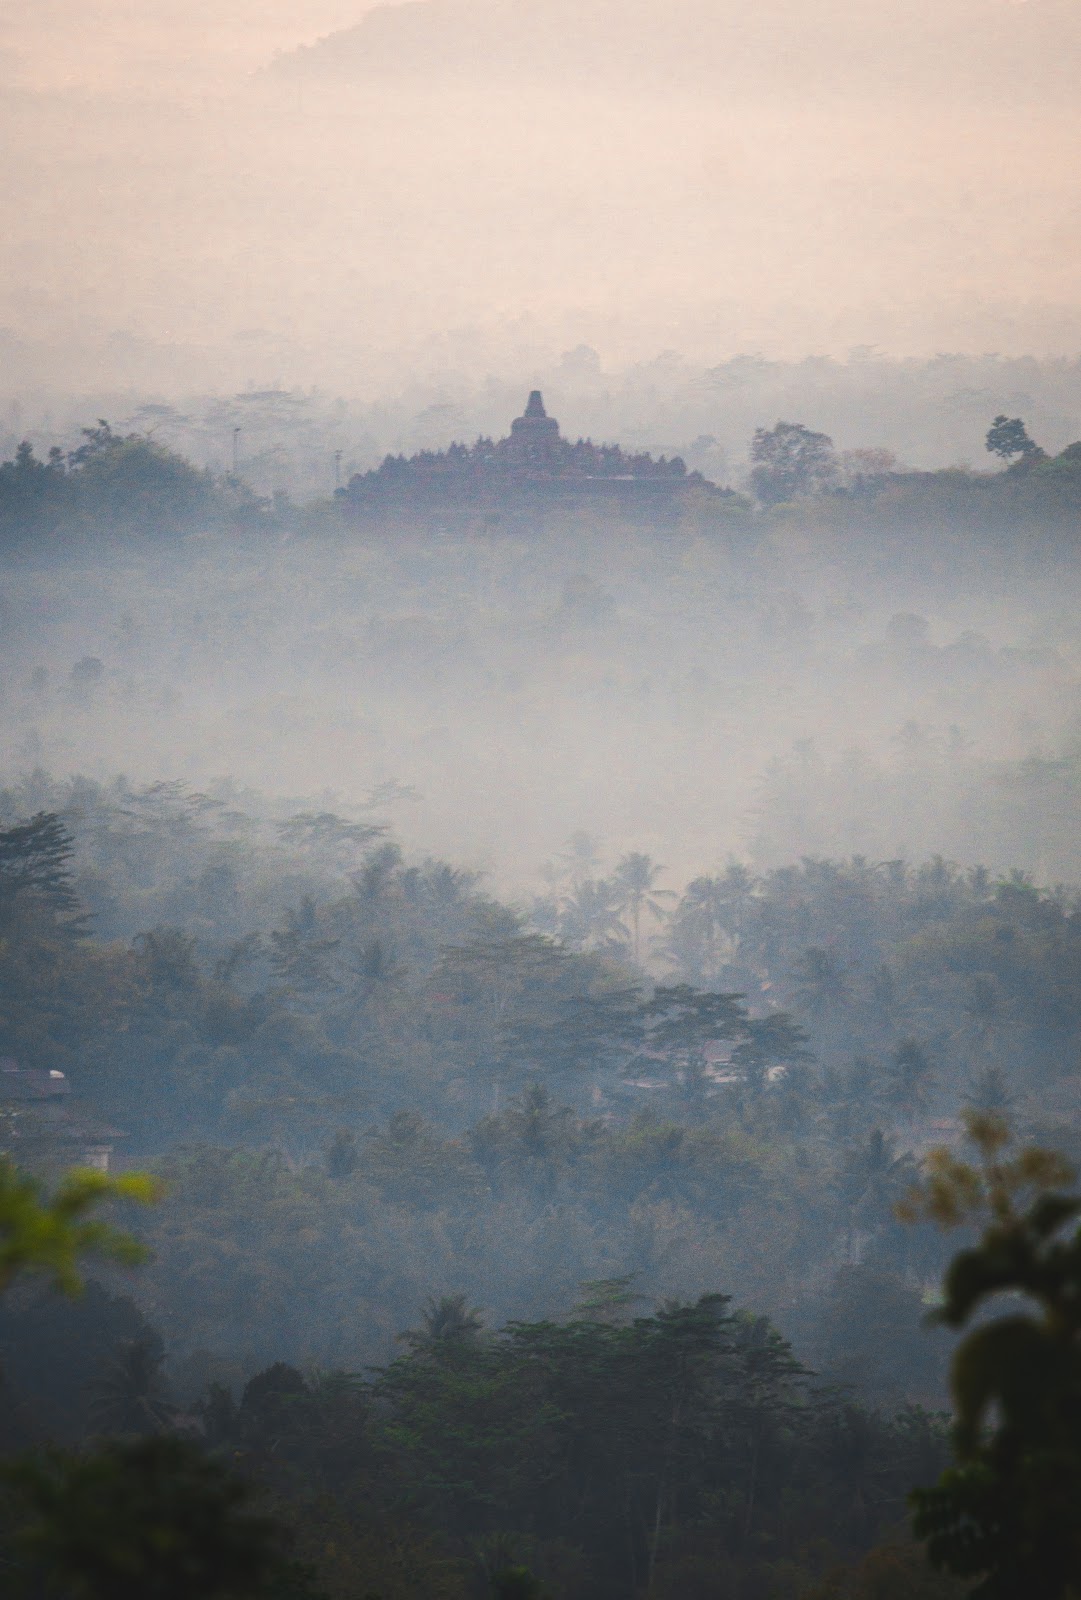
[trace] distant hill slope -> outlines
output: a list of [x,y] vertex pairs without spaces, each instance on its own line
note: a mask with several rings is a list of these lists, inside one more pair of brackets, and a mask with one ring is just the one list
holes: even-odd
[[378,6],[354,26],[278,58],[274,74],[362,80],[418,73],[449,77],[549,77],[609,84],[649,81],[660,87],[697,83],[716,92],[759,93],[803,83],[816,94],[878,92],[906,95],[1072,99],[1081,62],[1081,8],[1072,0],[881,0],[829,0],[823,7],[804,0],[768,0],[751,7],[738,0],[640,0],[468,0],[413,0],[407,4]]

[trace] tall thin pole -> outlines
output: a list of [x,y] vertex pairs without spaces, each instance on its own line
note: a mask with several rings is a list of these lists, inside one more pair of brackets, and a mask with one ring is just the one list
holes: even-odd
[[239,437],[242,430],[240,426],[234,426],[232,433],[232,468],[234,477],[238,474],[239,452]]
[[341,474],[341,461],[343,452],[340,448],[334,451],[335,479],[335,489],[340,488]]

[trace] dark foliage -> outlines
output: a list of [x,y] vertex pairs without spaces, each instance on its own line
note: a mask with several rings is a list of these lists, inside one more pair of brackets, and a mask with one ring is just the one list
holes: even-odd
[[986,436],[986,450],[1007,460],[1016,456],[1028,461],[1044,457],[1044,452],[1029,436],[1022,418],[1008,418],[1004,413],[996,416]]
[[60,1298],[37,1285],[23,1288],[6,1296],[0,1309],[0,1367],[6,1411],[5,1430],[9,1446],[42,1437],[69,1444],[106,1420],[90,1417],[97,1384],[131,1348],[158,1341],[139,1308],[129,1297],[109,1293],[101,1284],[92,1281],[77,1299]]
[[486,1336],[459,1295],[433,1305],[407,1353],[366,1382],[340,1375],[307,1380],[280,1363],[253,1379],[237,1412],[221,1409],[216,1443],[237,1453],[273,1494],[297,1533],[301,1552],[316,1556],[330,1530],[352,1526],[358,1564],[353,1580],[366,1587],[391,1566],[397,1538],[409,1537],[422,1558],[428,1578],[394,1579],[394,1594],[422,1594],[430,1583],[464,1595],[470,1568],[480,1558],[493,1593],[598,1600],[640,1591],[675,1595],[692,1567],[707,1563],[712,1575],[702,1594],[721,1594],[732,1580],[756,1594],[784,1571],[808,1580],[830,1562],[862,1553],[899,1517],[909,1482],[935,1474],[943,1457],[943,1429],[929,1415],[907,1410],[890,1421],[818,1390],[767,1320],[732,1311],[725,1296],[709,1295],[628,1320],[517,1323]]
[[273,1523],[249,1508],[246,1486],[193,1445],[172,1436],[109,1444],[86,1454],[48,1454],[9,1466],[4,1474],[14,1493],[16,1528],[7,1545],[16,1578],[49,1594],[88,1600],[191,1600],[191,1596],[236,1597],[266,1594],[282,1562]]
[[941,1319],[956,1329],[976,1322],[957,1346],[950,1375],[956,1415],[953,1433],[956,1462],[935,1486],[916,1490],[914,1526],[936,1566],[977,1583],[972,1593],[981,1600],[1011,1600],[1022,1593],[1038,1600],[1069,1600],[1081,1586],[1081,1532],[1075,1510],[1081,1490],[1081,1264],[1081,1198],[1063,1188],[1071,1173],[1061,1160],[1034,1148],[1006,1160],[1007,1128],[994,1114],[976,1114],[969,1121],[983,1158],[982,1172],[946,1157],[932,1170],[925,1202],[930,1213],[947,1224],[978,1208],[987,1221],[980,1241],[958,1253],[946,1273]]
[[7,829],[0,829],[0,921],[11,913],[17,900],[23,898],[35,902],[55,917],[76,912],[81,908],[73,883],[72,860],[74,852],[72,835],[60,817],[53,813],[39,812],[34,816]]
[[138,532],[175,536],[200,523],[237,521],[256,509],[257,500],[237,485],[220,483],[147,435],[117,433],[102,418],[94,427],[83,429],[83,443],[68,453],[54,446],[43,461],[37,457],[29,441],[20,444],[13,460],[0,463],[0,546],[65,542],[75,537],[99,539],[119,533]]
[[750,454],[752,462],[751,483],[759,502],[768,506],[831,489],[837,478],[837,467],[833,441],[825,434],[809,429],[801,423],[778,421],[772,430],[758,428],[752,441]]

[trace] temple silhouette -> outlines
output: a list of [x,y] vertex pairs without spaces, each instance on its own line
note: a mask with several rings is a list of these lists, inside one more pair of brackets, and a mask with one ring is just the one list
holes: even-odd
[[610,502],[621,511],[658,510],[678,502],[691,489],[716,497],[731,493],[718,488],[697,472],[689,472],[681,458],[625,453],[618,445],[596,444],[588,439],[568,440],[561,435],[557,420],[547,414],[540,390],[532,390],[522,415],[512,421],[509,435],[501,439],[479,438],[471,447],[457,442],[442,452],[422,451],[412,456],[387,456],[377,469],[353,477],[340,495],[346,507],[357,512],[418,508],[483,508],[550,505],[557,506]]

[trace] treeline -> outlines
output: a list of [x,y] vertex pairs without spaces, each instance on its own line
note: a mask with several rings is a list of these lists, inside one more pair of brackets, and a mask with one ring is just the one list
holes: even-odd
[[989,474],[956,467],[929,472],[904,469],[890,451],[871,449],[837,451],[831,438],[800,423],[778,421],[772,429],[758,428],[751,443],[750,488],[763,508],[808,499],[846,500],[887,523],[940,517],[954,524],[1024,525],[1036,521],[1060,521],[1076,511],[1081,487],[1081,440],[1052,457],[1030,437],[1022,418],[995,417],[984,441],[988,452],[1008,464],[1004,473]]
[[[389,1365],[366,1377],[346,1371],[307,1372],[277,1361],[236,1387],[217,1380],[179,1399],[163,1372],[161,1342],[129,1306],[91,1285],[86,1305],[25,1296],[4,1314],[0,1342],[7,1375],[2,1419],[8,1447],[53,1439],[188,1437],[247,1476],[276,1523],[289,1529],[296,1570],[332,1599],[376,1593],[385,1600],[501,1593],[491,1575],[528,1567],[542,1591],[570,1600],[625,1595],[798,1595],[836,1565],[859,1557],[902,1525],[909,1488],[934,1481],[946,1458],[943,1422],[914,1408],[885,1418],[816,1383],[765,1318],[734,1311],[725,1295],[710,1294],[635,1315],[628,1285],[618,1281],[585,1285],[585,1300],[563,1321],[515,1322],[491,1333],[461,1295],[434,1298]],[[71,1355],[52,1381],[49,1349]],[[127,1336],[108,1346],[100,1334],[109,1325]],[[901,1561],[919,1584],[919,1557]],[[927,1578],[909,1593],[938,1593]]]
[[468,1594],[485,1572],[526,1565],[549,1591],[568,1597],[650,1594],[795,1592],[829,1566],[862,1553],[902,1519],[908,1484],[933,1479],[945,1453],[941,1424],[914,1410],[887,1421],[815,1388],[766,1319],[732,1312],[724,1296],[712,1295],[632,1318],[610,1304],[608,1319],[586,1312],[564,1322],[515,1323],[489,1337],[459,1297],[433,1302],[403,1354],[367,1384],[335,1378],[305,1382],[295,1369],[275,1367],[250,1382],[236,1411],[219,1389],[203,1407],[216,1441],[257,1459],[287,1506],[303,1505],[302,1551],[314,1553],[333,1539],[330,1581],[348,1584],[357,1569],[369,1571],[380,1592],[395,1592],[394,1565],[406,1566],[414,1591]]
[[239,530],[255,522],[268,506],[237,480],[213,476],[145,434],[117,432],[101,418],[94,427],[82,429],[83,442],[70,452],[54,446],[40,459],[28,440],[20,444],[13,459],[0,463],[0,542],[18,548],[29,539],[48,547],[82,537],[97,538],[117,533],[148,532],[175,536],[200,527],[233,527]]
[[[668,1113],[759,1099],[796,1125],[837,1100],[855,1059],[878,1088],[858,1101],[899,1130],[921,1115],[948,1115],[989,1072],[1004,1076],[1002,1093],[1028,1111],[1069,1091],[1069,1045],[1078,1021],[1081,925],[1076,896],[954,865],[812,861],[758,875],[736,866],[663,897],[647,857],[627,856],[609,879],[573,868],[564,887],[529,914],[496,901],[475,876],[438,861],[407,862],[381,822],[306,812],[274,822],[168,785],[140,791],[35,783],[0,795],[0,893],[11,928],[2,1049],[44,1067],[78,1070],[82,1088],[115,1113],[138,1090],[150,1129],[169,1105],[203,1136],[225,1132],[234,1113],[259,1136],[289,1136],[301,1148],[336,1122],[413,1106],[455,1130],[539,1080],[582,1109],[649,1104]],[[901,1088],[893,1059],[908,1040],[928,1059],[917,1087]],[[54,801],[30,824],[14,809],[30,797]],[[266,1091],[277,1080],[282,1106]]]
[[[687,474],[680,492],[685,502],[675,527],[765,538],[792,519],[837,537],[907,539],[946,529],[969,536],[979,532],[999,540],[1040,529],[1058,536],[1075,530],[1081,502],[1081,441],[1052,456],[1030,439],[1021,419],[999,417],[988,432],[988,449],[1010,464],[1001,472],[981,472],[964,466],[916,471],[903,467],[887,449],[838,450],[828,435],[788,420],[755,431],[746,493],[718,492],[697,473]],[[408,512],[412,493],[420,529],[433,488],[457,483],[460,530],[469,531],[467,487],[475,481],[511,484],[511,478],[496,471],[506,441],[481,440],[471,447],[455,445],[442,456],[388,457],[381,468],[330,500],[292,507],[285,495],[259,497],[235,475],[212,475],[146,434],[121,434],[101,419],[70,453],[53,446],[42,460],[27,440],[0,466],[0,540],[9,545],[134,532],[174,536],[207,528],[239,534],[256,529],[327,534],[355,527],[368,515],[384,518]],[[683,464],[626,456],[617,448],[561,442],[567,453],[568,481],[619,468],[633,477],[683,473]],[[622,514],[615,502],[594,512],[607,527],[619,524]],[[478,531],[491,531],[493,505],[486,499],[477,511]],[[546,514],[534,506],[533,518],[565,516],[555,502]],[[661,519],[671,532],[669,510]]]

